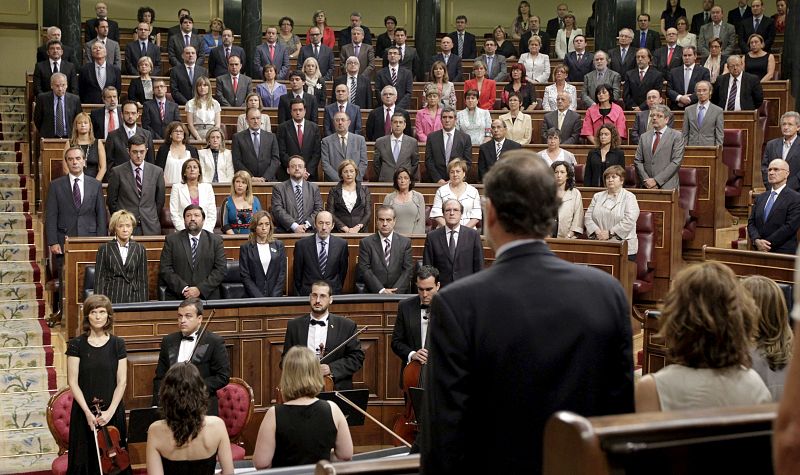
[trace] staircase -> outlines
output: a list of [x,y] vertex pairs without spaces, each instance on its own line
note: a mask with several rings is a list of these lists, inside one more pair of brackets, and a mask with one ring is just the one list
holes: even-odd
[[44,239],[35,233],[32,218],[34,198],[29,166],[23,153],[28,131],[25,116],[24,87],[0,87],[0,468],[1,473],[25,473],[50,470],[50,466],[57,453],[57,446],[47,427],[46,414],[47,401],[57,385],[50,330],[46,324],[42,282],[43,270],[37,262],[42,262]]

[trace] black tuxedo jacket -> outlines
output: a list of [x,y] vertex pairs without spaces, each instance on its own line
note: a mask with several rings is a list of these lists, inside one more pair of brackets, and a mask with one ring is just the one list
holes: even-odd
[[[97,138],[106,139],[105,122],[105,115],[107,114],[107,110],[103,107],[94,109],[90,112],[90,117],[92,124],[95,137]],[[117,120],[116,125],[119,128],[122,123],[122,116],[121,107],[118,107],[116,116]],[[108,170],[111,170],[109,166]]]
[[317,170],[321,157],[321,135],[318,127],[315,123],[305,119],[303,127],[303,143],[301,148],[298,141],[297,130],[293,120],[288,120],[279,125],[277,131],[278,144],[281,163],[277,173],[277,179],[282,180],[289,179],[286,171],[291,157],[295,155],[299,155],[303,157],[306,165],[306,169],[309,174],[309,180],[316,181],[318,175]]
[[[355,105],[359,106],[362,109],[372,109],[372,85],[369,78],[361,75],[358,75],[356,82],[356,92]],[[341,75],[335,79],[332,90],[335,91],[337,84],[343,84],[347,85],[349,90],[349,79],[347,75]],[[334,91],[331,96],[331,103],[336,102],[335,93]]]
[[[52,73],[52,64],[49,59],[37,63],[34,68],[33,77],[33,92],[35,96],[44,92],[51,92],[51,87],[50,85]],[[74,94],[78,94],[78,88],[77,67],[70,62],[62,58],[59,69],[59,71],[67,76],[67,81],[68,85],[67,92]]]
[[[96,71],[94,62],[90,62],[82,66],[79,71],[79,91],[82,104],[102,104],[102,89],[98,84]],[[119,68],[107,61],[106,64],[106,77],[105,86],[115,86],[119,94],[121,94],[121,72]]]
[[772,207],[769,215],[765,220],[764,211],[771,191],[771,187],[756,197],[754,205],[748,221],[748,234],[752,243],[757,239],[763,239],[769,241],[771,245],[771,252],[791,254],[795,254],[798,245],[797,233],[800,228],[800,193],[786,186],[779,194]]
[[286,269],[287,263],[284,243],[278,239],[269,244],[271,258],[268,268],[264,270],[260,258],[257,244],[249,242],[240,246],[239,265],[240,276],[247,296],[252,298],[263,297],[282,297],[286,276]]
[[[743,71],[740,76],[740,80],[738,84],[740,104],[742,110],[754,110],[759,108],[763,101],[763,90],[760,82],[760,78],[752,74]],[[712,97],[712,102],[726,110],[731,74],[727,73],[719,76],[714,86]]]
[[[483,177],[499,158],[496,153],[495,140],[490,140],[480,145],[479,150],[478,168],[479,180],[482,180]],[[505,139],[501,150],[501,154],[507,151],[523,148],[520,144],[510,139]]]
[[[131,159],[128,150],[128,136],[123,126],[121,126],[109,134],[105,143],[105,150],[108,169],[127,162]],[[155,163],[155,157],[152,133],[141,126],[137,126],[135,135],[143,136],[145,138],[148,150],[145,159],[149,163]]]
[[[385,118],[383,105],[374,109],[369,113],[366,128],[366,135],[367,141],[375,141],[379,138],[385,136]],[[409,113],[398,105],[395,106],[394,112],[403,114],[406,122],[406,127],[404,130],[404,134],[414,138],[414,136]]]
[[[410,108],[412,94],[413,82],[412,74],[408,69],[401,67],[397,67],[397,79],[395,87],[397,91],[397,95],[396,104],[401,108],[406,109]],[[382,104],[381,96],[381,92],[384,87],[392,84],[390,71],[388,67],[385,67],[376,72],[375,85],[375,99],[374,103],[376,107]]]
[[[294,94],[290,91],[280,97],[278,107],[278,123],[281,124],[292,119],[291,112],[290,101],[294,98]],[[312,95],[304,92],[302,96],[306,112],[305,119],[315,123],[317,122],[318,114],[318,106],[316,98]]]
[[226,273],[225,255],[221,237],[205,230],[201,231],[198,245],[196,266],[192,267],[191,249],[188,231],[184,230],[166,236],[160,259],[159,277],[160,285],[166,285],[166,300],[183,300],[182,292],[185,287],[196,287],[201,291],[201,296],[204,300],[220,298],[219,286]]
[[193,72],[193,81],[190,81],[188,73],[185,66],[181,64],[172,67],[170,71],[170,89],[173,100],[180,105],[185,105],[194,95],[194,85],[199,77],[208,75],[208,71],[204,68],[196,63]]
[[397,315],[393,330],[391,344],[392,351],[401,359],[401,376],[400,380],[402,388],[402,373],[408,361],[408,355],[413,351],[417,351],[422,348],[421,302],[419,296],[415,296],[402,301],[398,305]]
[[[198,369],[209,392],[209,398],[208,415],[218,415],[218,402],[216,391],[226,386],[230,380],[231,370],[229,357],[223,338],[207,330],[197,342],[195,351],[191,361]],[[155,376],[153,380],[153,392],[152,405],[159,406],[159,398],[160,384],[170,367],[177,363],[181,340],[182,332],[175,332],[162,337],[158,362]]]
[[153,63],[153,69],[150,74],[153,76],[161,76],[161,63],[160,48],[148,40],[146,50],[144,56],[142,53],[138,39],[128,43],[125,48],[125,59],[124,74],[139,76],[138,67],[138,62],[141,57],[145,56],[149,57]]
[[581,61],[577,61],[577,53],[573,51],[568,53],[563,60],[564,64],[569,68],[568,81],[575,82],[579,82],[583,81],[583,77],[590,72],[594,70],[593,58],[594,54],[588,51],[584,51]]
[[246,170],[254,177],[261,177],[268,181],[276,181],[276,173],[280,165],[280,159],[278,143],[275,135],[269,132],[260,129],[260,147],[257,153],[255,150],[250,130],[249,128],[234,135],[232,142],[232,158],[235,171]]
[[320,272],[316,241],[316,234],[299,239],[296,243],[293,264],[293,278],[294,294],[302,296],[309,295],[312,283],[321,280],[325,281],[331,286],[333,295],[341,294],[343,285],[348,269],[348,259],[349,253],[347,243],[344,239],[334,236],[330,236],[327,248],[327,263],[324,275]]
[[442,226],[428,233],[425,243],[423,254],[423,263],[437,268],[440,273],[440,279],[442,287],[459,279],[478,272],[483,268],[484,257],[480,234],[476,230],[461,225],[458,230],[455,257],[451,258],[449,247],[449,230],[446,226]]
[[[671,101],[671,108],[675,110],[680,110],[685,108],[678,105],[676,101],[679,95],[684,95],[686,90],[684,75],[684,66],[681,65],[670,70],[668,77],[668,96]],[[710,72],[705,68],[696,63],[692,70],[692,74],[688,86],[688,90],[692,97],[692,101],[689,105],[697,103],[698,101],[695,91],[695,87],[698,82],[702,80],[706,81],[710,81]]]
[[[36,99],[36,103],[33,114],[33,122],[41,138],[56,138],[55,131],[56,122],[54,110],[55,96],[53,92],[45,92],[38,95]],[[64,97],[65,117],[65,136],[60,138],[68,138],[71,133],[74,118],[81,110],[81,102],[78,96],[67,92]]]
[[[451,53],[446,66],[449,82],[459,82],[463,81],[462,70],[462,59],[456,53]],[[442,53],[433,56],[432,61],[433,62],[439,61],[444,62],[444,57]]]
[[[365,355],[357,336],[351,340],[342,348],[326,356],[323,363],[329,365],[334,384],[335,390],[348,390],[353,388],[353,374],[362,368]],[[334,350],[357,331],[357,324],[348,318],[329,313],[328,318],[326,342],[325,349]],[[287,326],[280,367],[286,354],[293,346],[307,346],[308,332],[311,318],[309,314],[289,320]]]
[[453,128],[453,134],[450,157],[445,157],[445,138],[443,129],[440,129],[428,135],[425,149],[426,177],[424,177],[425,181],[435,183],[441,180],[449,181],[449,174],[447,170],[447,165],[450,158],[461,158],[466,161],[468,170],[471,166],[471,138],[465,133]]
[[164,139],[164,133],[167,125],[173,121],[181,121],[180,116],[179,107],[174,101],[165,100],[165,116],[162,122],[157,101],[154,99],[143,103],[142,122],[142,126],[152,133],[153,139],[158,140]]
[[635,107],[642,109],[646,108],[646,95],[648,91],[654,89],[660,91],[662,90],[664,78],[663,73],[651,64],[644,76],[643,80],[639,80],[639,69],[632,69],[625,74],[625,84],[623,98],[624,96],[625,109],[629,110]]

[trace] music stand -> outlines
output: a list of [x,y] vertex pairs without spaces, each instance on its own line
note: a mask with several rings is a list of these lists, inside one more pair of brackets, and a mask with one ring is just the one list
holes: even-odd
[[149,427],[155,421],[162,419],[158,407],[147,407],[149,408],[130,409],[128,429],[127,433],[128,439],[128,443],[138,443],[147,441],[147,435]]
[[412,406],[416,420],[417,425],[422,424],[424,401],[424,389],[416,387],[410,387],[409,392]]
[[[349,426],[359,426],[364,425],[365,420],[365,416],[344,401],[337,397],[334,392],[321,392],[318,397],[323,400],[333,401],[341,409],[345,416]],[[338,391],[340,394],[350,400],[360,408],[366,412],[369,396],[369,389],[357,389],[355,390],[344,390]]]

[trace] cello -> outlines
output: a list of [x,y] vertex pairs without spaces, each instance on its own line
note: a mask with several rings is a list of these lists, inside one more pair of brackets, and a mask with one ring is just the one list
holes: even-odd
[[[130,473],[130,459],[127,450],[120,445],[120,433],[117,427],[108,425],[94,427],[94,431],[98,457],[98,461],[102,474],[107,475],[119,475],[125,473]],[[100,415],[102,411],[100,406],[103,401],[97,398],[93,398],[92,405],[96,416]]]
[[[399,435],[402,439],[414,441],[418,432],[416,418],[411,399],[410,388],[415,387],[422,387],[422,372],[423,364],[416,360],[411,360],[403,370],[402,388],[405,402],[405,407],[403,413],[397,415],[393,424],[393,431]],[[396,446],[401,444],[395,443]]]

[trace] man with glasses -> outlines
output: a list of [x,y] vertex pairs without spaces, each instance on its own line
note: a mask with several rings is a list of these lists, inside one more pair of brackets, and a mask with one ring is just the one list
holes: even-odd
[[[408,68],[401,67],[400,61],[401,55],[400,48],[396,46],[392,46],[386,50],[387,65],[377,73],[375,81],[376,91],[383,91],[386,86],[391,86],[395,88],[396,94],[396,100],[399,106],[407,110],[410,106],[413,83],[412,74]],[[382,98],[378,97],[376,102],[381,102]]]
[[312,43],[304,46],[300,49],[297,61],[298,68],[302,69],[305,59],[312,57],[317,60],[319,67],[319,71],[325,81],[331,80],[333,72],[334,62],[333,50],[321,42],[322,36],[320,29],[315,26],[310,28],[309,35]]
[[136,31],[136,39],[127,44],[125,50],[125,74],[139,76],[138,65],[139,59],[146,56],[150,58],[153,64],[151,75],[158,76],[161,74],[161,60],[159,47],[149,40],[151,29],[150,23],[142,22],[138,24]]
[[481,237],[478,231],[461,224],[463,205],[457,199],[447,199],[443,205],[443,211],[445,224],[427,234],[423,253],[423,263],[437,268],[440,272],[440,281],[442,287],[459,279],[478,272],[482,269],[484,260]]
[[650,114],[654,129],[642,134],[633,160],[641,188],[673,190],[679,187],[679,171],[684,155],[685,142],[682,133],[667,126],[668,120],[672,118],[672,113],[666,106],[658,104],[652,107]]
[[348,88],[348,102],[362,109],[372,109],[372,99],[373,101],[372,83],[369,77],[366,77],[360,74],[361,67],[359,59],[353,55],[347,58],[345,65],[345,73],[337,78],[333,83],[334,91],[332,101],[336,99],[336,87],[342,83]]
[[398,105],[396,105],[397,97],[396,89],[390,85],[386,85],[381,91],[380,99],[382,104],[382,107],[377,107],[371,111],[368,117],[366,129],[366,136],[368,141],[375,141],[379,138],[391,134],[391,121],[394,114],[401,114],[405,119],[406,127],[403,133],[408,136],[413,137],[410,117],[407,111]]

